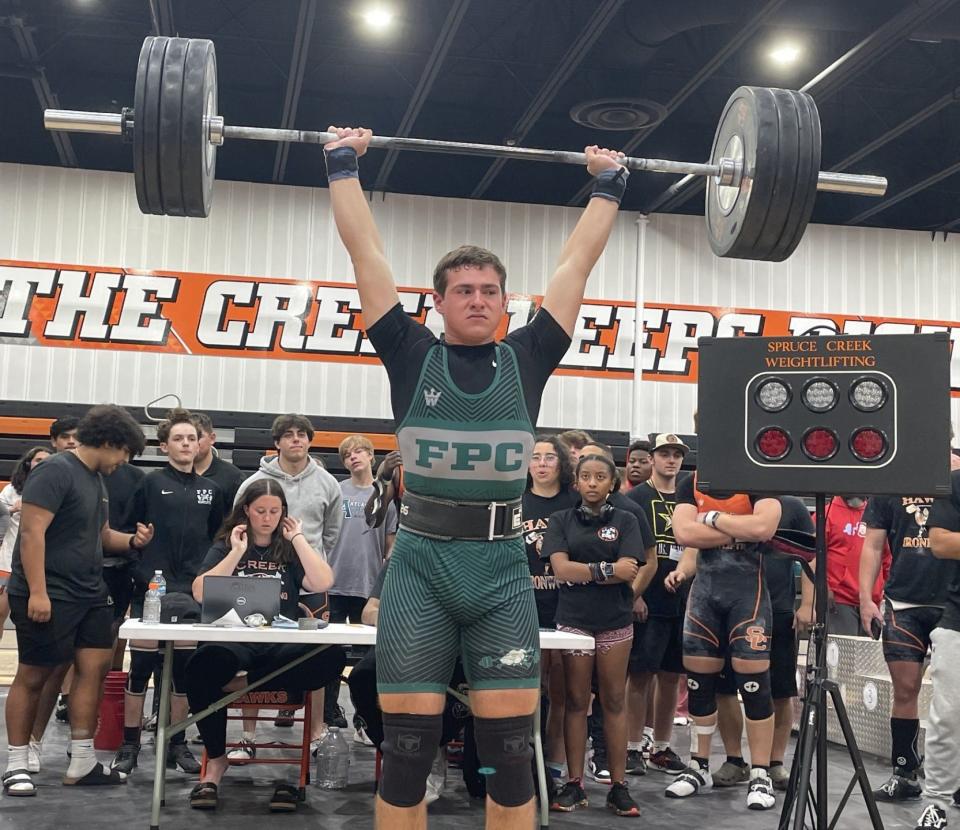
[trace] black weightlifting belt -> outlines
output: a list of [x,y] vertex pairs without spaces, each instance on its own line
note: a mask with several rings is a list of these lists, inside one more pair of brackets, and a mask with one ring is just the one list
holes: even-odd
[[521,498],[503,502],[460,502],[422,496],[406,490],[402,499],[399,522],[400,527],[410,532],[431,538],[444,540],[487,541],[515,539],[522,535]]

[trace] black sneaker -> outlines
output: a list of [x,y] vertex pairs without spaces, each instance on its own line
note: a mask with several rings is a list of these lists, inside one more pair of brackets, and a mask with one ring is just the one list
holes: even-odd
[[124,743],[119,748],[111,765],[111,768],[125,775],[129,775],[138,765],[138,756],[140,749],[139,744],[134,744]]
[[569,781],[550,804],[550,810],[565,812],[571,812],[577,809],[588,806],[588,800],[585,792],[582,786],[576,781]]
[[623,782],[616,782],[612,784],[606,800],[606,806],[614,811],[618,816],[627,817],[638,817],[640,814],[639,808],[635,801],[631,798],[627,785]]
[[930,827],[936,830],[944,830],[948,825],[946,813],[942,808],[934,804],[930,804],[924,810],[918,818],[915,826],[915,830],[929,830]]
[[69,723],[69,714],[67,702],[62,694],[60,695],[57,702],[55,710],[55,718],[57,722],[64,723]]
[[916,778],[902,775],[895,772],[881,787],[874,791],[874,798],[878,801],[893,802],[918,800],[921,796],[922,790],[921,786]]
[[607,758],[605,753],[594,751],[588,766],[591,777],[598,783],[611,784],[611,775]]
[[626,771],[629,774],[639,776],[645,775],[647,770],[647,764],[645,759],[641,750],[627,750]]
[[687,767],[672,748],[668,747],[665,749],[654,752],[650,755],[649,765],[662,772],[672,775],[677,775],[685,770]]
[[324,715],[324,720],[327,726],[334,726],[345,730],[348,726],[343,708],[335,703]]
[[200,772],[200,764],[195,757],[186,744],[174,744],[169,747],[167,757],[166,765],[168,769],[177,769],[185,773],[193,775]]

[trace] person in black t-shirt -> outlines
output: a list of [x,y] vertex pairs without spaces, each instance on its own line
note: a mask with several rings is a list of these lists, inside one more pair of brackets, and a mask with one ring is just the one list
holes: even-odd
[[214,480],[222,491],[224,503],[227,509],[231,508],[241,484],[249,475],[237,468],[234,464],[219,457],[215,450],[216,435],[211,418],[206,413],[192,412],[193,421],[198,431],[198,450],[193,469],[197,475]]
[[[549,562],[541,557],[542,543],[552,515],[575,504],[577,497],[572,490],[573,472],[567,449],[556,436],[539,436],[535,442],[522,503],[523,536],[536,599],[539,624],[541,628],[552,629],[556,628],[556,613],[558,598],[558,586]],[[541,677],[550,704],[545,725],[544,753],[547,765],[560,776],[565,762],[563,728],[565,689],[562,660],[557,650],[543,650],[541,662]]]
[[[859,577],[861,623],[868,632],[874,624],[882,627],[883,651],[893,686],[893,698],[890,718],[892,775],[873,794],[880,801],[899,801],[916,799],[921,793],[918,772],[922,762],[919,752],[919,696],[931,634],[939,621],[949,587],[956,574],[956,563],[937,559],[931,551],[927,528],[934,499],[929,497],[887,495],[870,497],[863,519],[867,528],[861,553]],[[886,542],[892,556],[892,564],[884,586],[883,612],[878,608],[872,596]]]
[[774,537],[782,512],[778,498],[738,494],[726,499],[716,499],[696,489],[695,476],[682,481],[677,489],[673,523],[676,540],[687,549],[676,569],[667,576],[667,588],[674,588],[697,575],[688,598],[684,627],[684,658],[689,694],[688,703],[697,739],[690,765],[666,788],[667,797],[685,798],[713,785],[709,769],[710,743],[717,724],[716,684],[729,654],[744,707],[752,765],[747,797],[748,809],[770,809],[776,805],[769,768],[774,726],[769,667],[772,612],[763,574],[762,544]]
[[369,129],[330,127],[337,139],[324,145],[330,198],[337,229],[353,263],[367,334],[388,374],[404,469],[404,508],[380,607],[378,681],[384,715],[383,772],[376,807],[377,826],[426,826],[421,803],[441,720],[448,669],[459,654],[463,654],[481,762],[495,771],[487,777],[487,822],[501,830],[530,827],[535,810],[533,777],[526,774],[540,683],[540,654],[535,602],[523,551],[520,505],[543,389],[570,346],[589,274],[606,246],[629,175],[617,152],[593,146],[585,148],[586,169],[594,178],[592,196],[562,249],[536,315],[529,323],[496,340],[507,306],[505,267],[495,253],[466,244],[443,256],[434,271],[433,313],[443,316],[443,340],[405,313],[371,210],[360,185],[358,161],[373,140]]
[[[154,536],[132,567],[134,593],[131,602],[131,617],[142,618],[145,595],[155,570],[161,570],[166,582],[166,593],[189,593],[194,579],[226,512],[222,492],[214,480],[197,476],[193,469],[198,447],[198,434],[190,411],[175,408],[156,428],[161,451],[167,454],[169,464],[146,475],[134,496],[130,518],[155,526]],[[159,644],[155,641],[130,641],[131,658],[125,694],[124,731],[123,740],[111,766],[129,775],[137,765],[140,742],[142,710],[148,682],[159,659]],[[172,669],[171,717],[176,721],[183,719],[188,710],[185,686],[185,665],[195,646],[194,642],[175,642]],[[170,738],[170,765],[188,774],[199,772],[200,766],[187,744],[183,732]]]
[[[192,596],[202,604],[204,579],[208,576],[238,576],[280,579],[281,614],[292,620],[298,617],[298,600],[301,587],[311,592],[326,592],[333,583],[333,572],[325,560],[306,540],[300,519],[288,515],[284,488],[275,480],[261,479],[248,486],[218,533],[192,584]],[[224,643],[201,643],[188,662],[186,672],[188,697],[192,711],[200,712],[228,691],[234,691],[311,651],[314,647],[289,644]],[[227,768],[226,745],[227,709],[222,709],[196,723],[209,757],[200,782],[190,793],[190,805],[201,810],[216,807],[218,787]],[[308,692],[319,688],[334,677],[339,677],[346,661],[342,647],[334,646],[316,654],[270,681],[269,688],[294,692]],[[252,743],[252,735],[244,735],[240,742]],[[247,747],[249,757],[253,757],[253,746]]]
[[[960,696],[956,693],[960,685],[960,581],[952,577],[943,598],[943,612],[930,636],[932,655],[930,667],[932,690],[924,746],[924,792],[929,802],[916,822],[916,828],[935,828],[942,830],[948,827],[947,810],[959,803],[957,794],[960,790]],[[951,498],[936,500],[932,506],[926,525],[929,529],[930,549],[935,557],[956,563],[960,558],[960,472],[951,472]]]
[[686,766],[669,746],[677,704],[679,679],[683,671],[683,618],[685,591],[667,592],[664,582],[668,574],[675,569],[683,550],[676,542],[672,525],[676,488],[683,460],[689,448],[676,434],[658,434],[653,444],[647,443],[652,452],[652,475],[629,491],[628,498],[638,504],[651,526],[656,540],[656,572],[645,591],[635,604],[634,637],[629,668],[628,702],[630,725],[627,768],[632,774],[644,774],[646,766],[643,756],[644,727],[648,720],[648,698],[652,682],[656,678],[653,720],[653,743],[650,747],[650,766],[669,774],[679,774]]
[[644,540],[634,515],[616,508],[607,500],[619,482],[615,463],[605,455],[584,454],[578,462],[576,477],[581,504],[552,515],[540,556],[549,560],[560,586],[556,618],[558,630],[587,634],[595,639],[596,650],[562,652],[567,689],[564,732],[570,780],[550,805],[552,809],[568,812],[588,804],[582,781],[592,674],[596,663],[600,699],[604,709],[604,727],[609,754],[611,781],[621,795],[616,803],[608,796],[608,805],[620,815],[637,816],[640,811],[629,795],[625,781],[626,743],[625,677],[633,633],[634,587],[641,562],[647,567]]
[[77,428],[79,447],[53,455],[29,474],[22,493],[20,531],[15,546],[8,590],[12,618],[17,628],[19,665],[6,702],[6,725],[9,744],[6,771],[2,778],[4,793],[15,796],[33,796],[36,792],[30,773],[30,728],[35,722],[41,691],[53,675],[71,663],[74,667],[73,692],[70,697],[71,760],[63,783],[73,785],[125,783],[121,774],[109,772],[97,761],[93,745],[103,680],[109,668],[113,646],[112,615],[103,574],[103,551],[121,551],[148,543],[152,529],[139,525],[135,534],[117,533],[108,526],[108,500],[102,478],[143,450],[145,442],[142,430],[125,410],[111,406],[92,407]]

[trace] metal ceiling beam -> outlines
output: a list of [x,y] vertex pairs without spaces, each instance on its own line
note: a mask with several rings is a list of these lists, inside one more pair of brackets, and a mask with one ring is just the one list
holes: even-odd
[[960,172],[960,162],[957,162],[896,194],[887,198],[849,219],[844,223],[849,225],[857,224],[940,182],[955,175]]
[[[653,134],[657,128],[712,76],[740,49],[743,44],[783,6],[785,0],[770,0],[758,11],[751,11],[741,20],[737,22],[735,36],[729,41],[691,78],[682,87],[665,106],[665,116],[657,123],[638,131],[620,149],[627,155],[632,155],[634,150]],[[572,206],[582,203],[592,188],[592,183],[587,183],[567,203]]]
[[[512,143],[521,144],[536,122],[545,111],[565,83],[586,57],[597,40],[625,3],[625,0],[603,0],[596,12],[584,25],[578,38],[570,47],[519,119],[511,128],[508,135]],[[482,197],[506,163],[506,159],[498,158],[490,166],[470,195],[474,198]]]
[[[40,66],[37,50],[31,31],[24,24],[22,18],[10,17],[6,21],[20,54],[21,60],[30,67],[37,67],[37,75],[31,80],[41,111],[50,108],[59,108],[60,104],[46,77],[44,69]],[[53,142],[62,166],[69,167],[78,167],[78,161],[68,134],[45,131]]]
[[[281,129],[292,129],[295,122],[307,63],[307,59],[316,13],[316,0],[301,0],[291,60],[290,70],[288,75],[284,99],[284,106],[280,124]],[[290,143],[280,142],[277,146],[272,182],[278,183],[283,181],[289,155]]]
[[159,36],[175,37],[177,33],[174,21],[172,5],[172,0],[148,0],[150,10],[153,34]]
[[[910,0],[899,13],[890,18],[874,31],[804,85],[801,90],[810,93],[819,104],[828,99],[853,77],[886,55],[921,25],[940,14],[954,4],[957,0]],[[667,188],[644,208],[645,212],[669,211],[681,206],[705,187],[705,178],[687,176]]]
[[[408,137],[429,95],[462,21],[470,5],[470,0],[454,0],[445,20],[405,112],[394,134],[400,137]],[[372,189],[385,192],[390,175],[398,157],[397,150],[389,150]]]

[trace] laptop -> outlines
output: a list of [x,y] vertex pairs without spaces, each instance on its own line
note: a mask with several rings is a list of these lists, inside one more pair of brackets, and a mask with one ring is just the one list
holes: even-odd
[[281,579],[267,577],[238,576],[205,576],[203,584],[203,597],[201,617],[201,623],[212,623],[224,616],[233,608],[241,619],[258,612],[263,615],[268,625],[280,611]]

